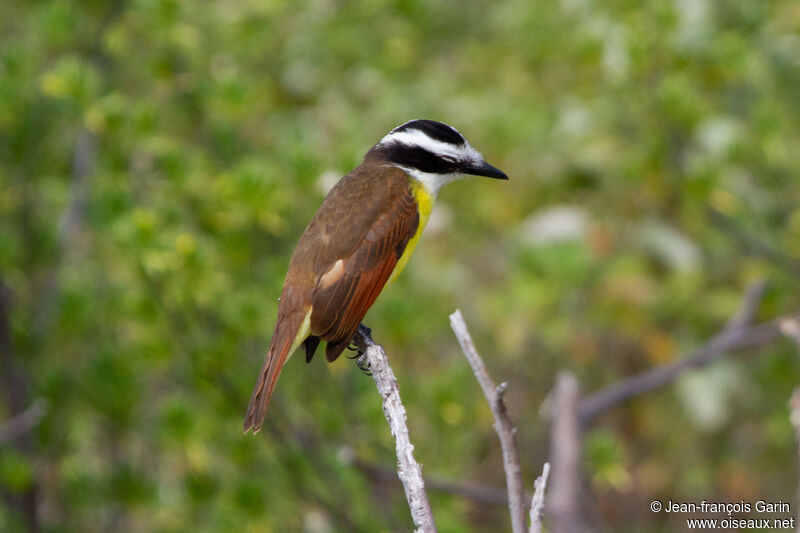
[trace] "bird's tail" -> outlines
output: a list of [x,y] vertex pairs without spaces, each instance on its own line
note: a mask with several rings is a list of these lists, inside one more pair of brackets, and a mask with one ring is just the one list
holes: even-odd
[[309,330],[311,311],[304,314],[299,312],[293,313],[278,321],[270,345],[269,349],[252,393],[243,427],[245,433],[252,429],[257,434],[265,417],[268,405],[278,378],[285,363],[288,358],[309,334]]

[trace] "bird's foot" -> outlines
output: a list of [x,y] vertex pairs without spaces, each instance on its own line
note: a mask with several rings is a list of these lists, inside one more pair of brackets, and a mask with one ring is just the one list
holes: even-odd
[[374,342],[371,337],[371,329],[364,325],[360,324],[348,347],[355,352],[351,359],[355,359],[358,367],[364,374],[372,376],[372,372],[370,368],[368,359],[366,356],[366,351]]
[[365,353],[361,353],[356,360],[356,364],[359,369],[364,375],[372,376],[372,372],[369,361]]

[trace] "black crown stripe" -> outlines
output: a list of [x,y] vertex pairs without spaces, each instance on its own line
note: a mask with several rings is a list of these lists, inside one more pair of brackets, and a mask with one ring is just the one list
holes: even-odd
[[421,131],[431,138],[438,141],[459,146],[463,146],[466,142],[464,138],[453,128],[443,123],[430,120],[413,120],[394,129],[393,132],[400,132],[415,129]]

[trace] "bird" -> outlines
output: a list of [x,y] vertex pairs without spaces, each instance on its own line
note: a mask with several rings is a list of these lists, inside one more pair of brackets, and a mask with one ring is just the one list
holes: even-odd
[[366,152],[361,164],[339,180],[329,192],[301,236],[293,253],[278,304],[277,319],[267,353],[252,393],[243,427],[245,433],[252,429],[255,434],[261,427],[278,378],[289,356],[302,346],[306,361],[310,362],[320,342],[326,341],[325,354],[328,362],[334,361],[348,346],[365,315],[385,286],[393,281],[405,267],[431,214],[435,200],[443,185],[467,175],[508,180],[507,174],[487,162],[454,127],[434,120],[415,119],[394,128]]

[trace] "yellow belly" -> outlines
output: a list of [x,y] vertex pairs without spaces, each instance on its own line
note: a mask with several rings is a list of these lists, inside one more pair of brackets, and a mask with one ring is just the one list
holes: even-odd
[[415,248],[428,221],[433,208],[435,198],[422,184],[415,180],[410,180],[410,186],[414,197],[417,203],[419,212],[419,224],[416,233],[409,241],[403,253],[399,259],[389,279],[388,284],[391,284],[404,268],[407,264]]

